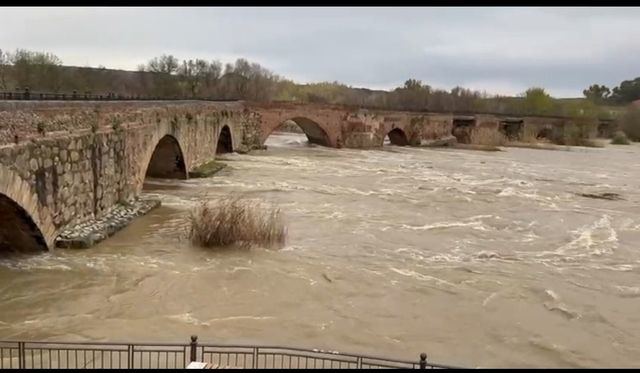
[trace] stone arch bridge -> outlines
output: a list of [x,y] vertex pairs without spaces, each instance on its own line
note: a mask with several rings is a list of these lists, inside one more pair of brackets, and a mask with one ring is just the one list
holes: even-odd
[[506,128],[510,125],[530,125],[542,128],[562,126],[564,119],[517,118],[513,119],[482,115],[460,117],[452,114],[371,111],[326,105],[281,103],[261,104],[243,102],[167,101],[139,102],[98,102],[6,101],[0,104],[0,249],[52,249],[57,236],[64,228],[103,215],[117,204],[135,199],[141,192],[146,177],[188,178],[189,171],[225,152],[245,152],[262,147],[269,135],[286,121],[293,121],[304,131],[310,142],[331,147],[371,148],[381,146],[386,135],[396,145],[420,145],[426,141],[443,138],[472,127]]

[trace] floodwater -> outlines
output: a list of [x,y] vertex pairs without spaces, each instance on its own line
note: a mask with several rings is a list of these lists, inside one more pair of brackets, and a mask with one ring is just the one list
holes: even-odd
[[[0,259],[0,339],[187,342],[192,333],[203,341],[227,343],[235,342],[319,348],[416,360],[423,350],[432,362],[473,367],[627,367],[640,365],[640,145],[558,151],[509,148],[502,152],[490,152],[385,146],[382,150],[331,149],[308,145],[296,134],[274,134],[269,140],[270,149],[246,155],[224,155],[229,167],[210,179],[152,180],[145,195],[160,198],[164,205],[90,250],[62,250],[35,256]],[[284,249],[208,250],[191,246],[186,238],[188,209],[203,198],[241,193],[279,205],[288,224],[288,239]],[[580,193],[617,193],[622,199],[608,200],[583,197]]]

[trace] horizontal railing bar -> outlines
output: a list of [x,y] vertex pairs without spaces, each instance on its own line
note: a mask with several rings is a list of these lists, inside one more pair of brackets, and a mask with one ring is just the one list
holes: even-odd
[[[337,358],[333,358],[325,355],[325,357],[318,356],[314,356],[298,354],[290,354],[278,353],[266,352],[264,353],[259,351],[258,356],[269,356],[278,355],[276,356],[298,357],[310,359],[321,360],[340,362],[349,363],[357,363],[357,358],[354,360],[349,359],[349,360]],[[339,356],[345,358],[350,358],[350,356]],[[413,364],[415,363],[410,363]]]
[[261,350],[265,349],[278,350],[285,350],[305,352],[327,354],[341,356],[357,357],[370,359],[384,361],[391,361],[411,364],[415,364],[415,361],[411,361],[392,359],[384,357],[377,357],[368,355],[364,355],[349,353],[344,353],[335,351],[331,351],[315,349],[308,349],[292,347],[276,346],[263,346],[241,345],[237,345],[217,344],[215,345],[203,343],[197,344],[204,347],[241,348],[258,348]]
[[[128,346],[132,345],[137,346],[148,346],[152,347],[157,346],[164,346],[181,347],[188,346],[188,344],[182,343],[157,343],[135,342],[77,342],[79,341],[71,342],[66,342],[44,341],[43,342],[37,341],[24,342],[24,343],[30,345],[37,344],[60,345],[92,345],[99,346],[103,345],[118,346]],[[0,340],[0,344],[3,343],[23,343],[24,341]]]

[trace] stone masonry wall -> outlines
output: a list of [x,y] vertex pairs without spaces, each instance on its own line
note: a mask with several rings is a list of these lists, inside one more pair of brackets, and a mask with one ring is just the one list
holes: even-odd
[[[155,147],[164,136],[170,135],[176,139],[184,155],[187,171],[215,158],[218,136],[223,126],[230,126],[234,150],[253,146],[242,142],[256,138],[255,119],[242,112],[218,111],[213,107],[205,105],[177,105],[160,107],[137,108],[127,111],[112,112],[97,110],[84,111],[68,114],[21,112],[18,116],[34,120],[46,130],[39,133],[28,128],[20,128],[22,136],[18,142],[0,145],[0,194],[7,196],[25,208],[42,231],[49,246],[58,231],[67,226],[100,216],[122,201],[130,201],[138,196],[141,191],[146,171]],[[46,132],[62,120],[72,124],[70,131]],[[247,125],[250,133],[244,133],[243,125]]]

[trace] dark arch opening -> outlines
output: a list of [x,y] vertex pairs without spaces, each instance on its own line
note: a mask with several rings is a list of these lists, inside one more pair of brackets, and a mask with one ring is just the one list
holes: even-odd
[[[278,126],[273,132],[283,132],[304,133],[306,136],[309,143],[314,144],[331,147],[329,136],[319,124],[307,118],[301,117],[298,117],[285,121]],[[296,127],[300,129],[296,131]]]
[[231,132],[228,126],[225,125],[222,129],[219,135],[216,150],[216,154],[231,153],[233,152]]
[[28,213],[17,203],[7,196],[0,193],[0,218],[2,221],[0,224],[0,254],[23,252],[32,252],[47,251],[47,246],[46,241],[41,232]]
[[500,122],[499,130],[503,134],[510,140],[513,141],[519,139],[521,133],[522,133],[524,122],[523,120],[505,120]]
[[547,127],[546,127],[542,129],[541,129],[536,136],[536,139],[539,140],[550,140],[552,137],[552,129]]
[[615,131],[615,127],[613,122],[611,121],[607,121],[601,120],[598,125],[597,129],[598,135],[598,137],[603,138],[612,138]]
[[400,146],[406,146],[409,144],[408,140],[404,131],[399,128],[396,128],[392,130],[387,134],[390,144]]
[[186,167],[182,151],[176,139],[170,135],[166,135],[159,141],[154,150],[146,173],[146,177],[162,178],[183,179],[187,179]]
[[471,133],[475,125],[475,119],[471,117],[463,117],[459,118],[454,118],[452,125],[452,135],[456,138],[458,142],[466,144],[471,143]]

